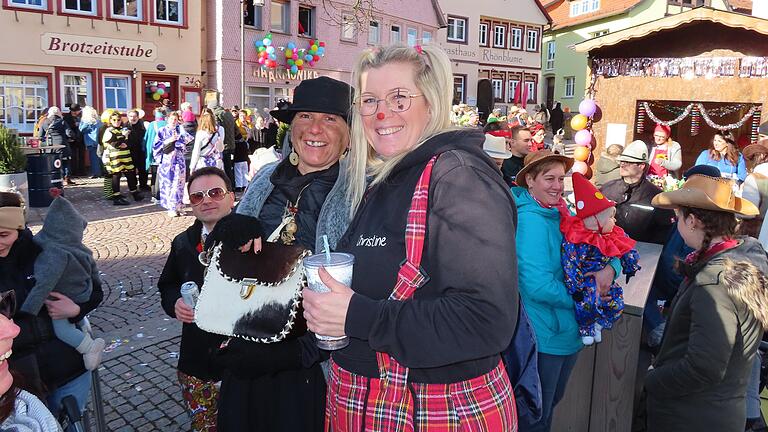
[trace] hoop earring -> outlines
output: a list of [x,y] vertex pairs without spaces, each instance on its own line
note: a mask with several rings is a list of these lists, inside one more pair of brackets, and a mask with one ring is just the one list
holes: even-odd
[[289,155],[289,161],[293,166],[297,166],[299,162],[299,156],[293,149]]

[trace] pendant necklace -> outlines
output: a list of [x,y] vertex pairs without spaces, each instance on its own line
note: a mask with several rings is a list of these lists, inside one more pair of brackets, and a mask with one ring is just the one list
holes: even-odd
[[295,241],[295,235],[298,229],[298,226],[296,222],[296,216],[299,210],[299,204],[302,194],[311,183],[311,182],[302,188],[297,197],[295,204],[288,200],[284,212],[281,225],[282,229],[280,233],[280,239],[283,244],[288,245],[292,245]]

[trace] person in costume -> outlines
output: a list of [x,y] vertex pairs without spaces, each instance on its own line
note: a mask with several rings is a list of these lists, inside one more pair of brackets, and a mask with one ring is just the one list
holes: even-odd
[[638,262],[639,257],[634,248],[636,242],[628,237],[620,227],[616,226],[615,215],[616,211],[615,203],[609,200],[591,183],[581,173],[574,173],[572,177],[576,208],[576,216],[562,215],[560,225],[563,234],[562,253],[562,262],[567,290],[574,302],[576,317],[582,342],[587,345],[602,341],[601,330],[611,328],[620,317],[624,307],[623,290],[617,283],[613,283],[606,295],[600,296],[597,292],[595,279],[587,274],[604,269],[613,258],[619,258],[625,275],[629,278],[640,269]]
[[123,127],[120,113],[115,111],[109,117],[110,123],[104,133],[101,141],[104,147],[103,159],[107,161],[105,164],[106,170],[111,177],[112,199],[115,206],[129,204],[125,197],[120,194],[120,179],[124,175],[127,181],[129,190],[136,202],[140,202],[143,198],[138,188],[136,173],[132,157],[128,139],[131,132],[127,127]]
[[159,162],[158,166],[160,201],[160,205],[167,210],[168,216],[173,217],[182,215],[186,164],[184,154],[187,142],[195,138],[190,135],[181,126],[178,112],[172,112],[168,117],[168,122],[166,126],[159,130],[153,147],[154,159]]
[[539,123],[534,123],[529,129],[532,135],[532,139],[531,144],[530,151],[537,151],[542,150],[546,148],[545,137],[546,133],[544,125]]
[[651,150],[649,160],[649,170],[648,175],[652,175],[660,177],[665,177],[668,175],[675,177],[682,164],[681,148],[679,143],[671,139],[671,129],[668,125],[657,124],[653,132],[654,145]]

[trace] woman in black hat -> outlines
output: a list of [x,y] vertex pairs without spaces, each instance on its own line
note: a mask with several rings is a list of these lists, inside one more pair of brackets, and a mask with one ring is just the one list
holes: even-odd
[[[322,236],[327,235],[332,249],[349,224],[349,203],[343,157],[349,145],[348,113],[350,109],[352,89],[345,83],[326,77],[303,81],[295,90],[293,104],[283,109],[271,111],[271,115],[282,122],[290,124],[290,154],[286,159],[262,167],[249,185],[234,215],[221,220],[211,234],[215,239],[219,231],[234,227],[237,232],[246,233],[259,222],[269,240],[280,243],[300,245],[318,252],[322,250]],[[292,332],[281,342],[265,344],[235,339],[216,357],[226,369],[222,380],[218,420],[218,431],[320,431],[323,427],[326,387],[321,364],[328,354],[321,355],[313,335],[308,332],[300,311]],[[244,234],[241,243],[248,241],[251,236]]]

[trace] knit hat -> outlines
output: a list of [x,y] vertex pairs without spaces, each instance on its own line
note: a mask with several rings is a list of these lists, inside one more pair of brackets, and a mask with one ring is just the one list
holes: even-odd
[[576,216],[582,219],[595,215],[608,208],[615,206],[617,204],[610,200],[603,195],[585,176],[575,171],[572,176],[574,194],[576,205]]
[[665,133],[664,134],[668,137],[672,136],[671,135],[671,129],[669,126],[661,124],[656,124],[654,131],[654,133],[659,132]]

